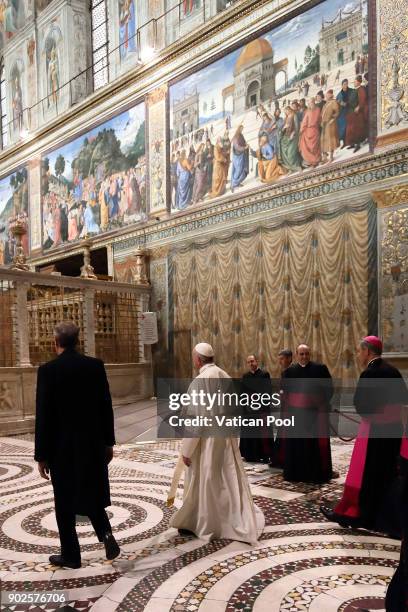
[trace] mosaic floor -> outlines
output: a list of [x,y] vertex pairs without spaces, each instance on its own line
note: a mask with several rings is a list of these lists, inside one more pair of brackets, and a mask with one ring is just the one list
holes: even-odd
[[[321,499],[335,500],[341,490],[351,451],[351,445],[340,443],[333,445],[334,465],[341,477],[325,487],[286,484],[279,473],[261,465],[247,464],[247,470],[254,497],[266,515],[266,528],[261,540],[255,548],[241,543],[224,540],[210,543],[179,536],[175,530],[168,528],[169,519],[174,510],[165,508],[165,500],[178,453],[176,441],[117,446],[110,472],[113,505],[110,509],[111,521],[122,550],[121,556],[112,563],[104,559],[104,551],[86,522],[79,524],[83,564],[80,570],[54,569],[48,563],[48,555],[59,552],[53,505],[51,486],[39,477],[32,459],[33,445],[29,435],[22,438],[0,438],[0,576],[2,592],[65,591],[67,599],[66,608],[57,603],[3,606],[1,611],[48,610],[64,609],[99,612],[170,611],[208,612],[237,611],[272,612],[276,611],[345,612],[384,610],[384,593],[398,560],[399,542],[364,532],[354,532],[323,521],[318,509]],[[180,504],[183,491],[179,490],[176,506]]]

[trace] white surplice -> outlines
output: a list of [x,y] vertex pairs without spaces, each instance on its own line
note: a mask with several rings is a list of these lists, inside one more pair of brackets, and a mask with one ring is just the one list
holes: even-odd
[[[202,437],[196,438],[182,439],[182,454],[191,459],[191,465],[185,469],[183,506],[171,518],[171,526],[192,531],[197,537],[207,540],[226,538],[255,544],[264,529],[265,521],[262,511],[254,504],[241,457],[237,438]],[[206,364],[201,369],[195,380],[200,379],[230,378],[228,374],[214,364]],[[206,387],[205,381],[200,380],[200,388]],[[214,390],[214,385],[208,384],[208,389]],[[193,380],[190,390],[195,385]]]

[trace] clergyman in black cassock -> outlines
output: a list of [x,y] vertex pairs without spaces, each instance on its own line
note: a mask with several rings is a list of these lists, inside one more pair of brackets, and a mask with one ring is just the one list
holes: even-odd
[[[247,437],[244,432],[240,440],[240,452],[244,460],[251,462],[269,462],[273,455],[274,442],[273,435],[273,429],[266,427],[261,433],[261,437],[252,437],[246,428]],[[249,355],[247,359],[247,364],[250,370],[242,376],[240,391],[252,398],[256,394],[267,394],[272,395],[272,384],[270,374],[258,367],[258,361],[255,355]],[[252,417],[268,413],[270,410],[261,409],[256,413],[248,406],[248,414]]]
[[55,565],[76,568],[81,566],[80,548],[75,524],[77,515],[85,515],[89,517],[99,541],[104,543],[107,559],[114,559],[120,551],[112,532],[105,508],[111,504],[108,471],[108,464],[112,458],[115,441],[113,412],[109,386],[103,362],[98,359],[82,355],[76,351],[79,329],[71,322],[63,322],[56,327],[55,338],[57,358],[39,367],[38,371],[36,401],[35,456],[41,476],[47,479],[50,474],[54,492],[55,510],[61,545],[61,554],[50,556],[50,562]]
[[396,571],[393,576],[387,590],[386,599],[386,612],[408,612],[408,514],[407,510],[408,506],[408,439],[405,433],[402,439],[399,461],[398,479],[399,481],[399,496],[398,503],[401,514],[402,532],[402,539],[399,564]]
[[367,336],[362,340],[358,349],[358,358],[364,369],[359,378],[354,397],[355,410],[362,418],[355,443],[342,497],[333,510],[322,505],[321,511],[329,520],[337,522],[343,526],[363,527],[383,532],[391,536],[399,538],[401,530],[401,518],[397,509],[395,490],[398,474],[398,463],[401,445],[402,427],[401,409],[404,404],[408,403],[408,394],[405,382],[398,370],[382,358],[382,342],[377,336]]
[[295,424],[293,430],[288,430],[285,439],[284,469],[283,474],[285,480],[289,481],[321,484],[327,482],[333,477],[329,431],[329,411],[330,403],[333,393],[333,385],[330,373],[326,365],[310,361],[310,348],[306,345],[299,345],[296,352],[297,363],[292,365],[283,372],[283,396],[285,417],[294,418]]
[[[278,358],[281,374],[279,382],[279,393],[281,397],[280,417],[285,419],[283,384],[283,377],[285,370],[291,366],[293,362],[293,355],[291,349],[283,349],[278,353]],[[283,468],[284,463],[285,441],[284,431],[278,429],[274,445],[274,453],[269,464],[269,467],[274,468]]]

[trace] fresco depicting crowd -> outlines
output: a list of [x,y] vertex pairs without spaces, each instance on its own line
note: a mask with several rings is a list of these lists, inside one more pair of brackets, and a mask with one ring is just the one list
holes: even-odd
[[[299,69],[297,57],[285,58],[272,64],[281,40],[279,29],[258,39],[170,88],[172,109],[172,139],[170,145],[172,210],[177,211],[211,198],[234,192],[238,187],[250,188],[262,184],[270,184],[290,174],[348,158],[358,152],[368,152],[369,122],[369,89],[368,54],[362,52],[365,47],[363,30],[364,20],[361,5],[357,5],[342,12],[341,1],[337,0],[340,12],[316,34],[318,19],[308,19],[308,13],[319,9],[320,22],[331,9],[327,2],[297,18],[299,22],[294,25],[308,25],[310,32],[321,42],[325,29],[360,19],[361,38],[353,43],[362,53],[351,52],[349,57],[345,58],[343,51],[339,52],[334,66],[327,53],[323,56],[319,43],[313,48],[309,44],[305,51],[306,73],[303,64]],[[225,74],[232,72],[234,84],[220,90],[207,73],[213,74],[216,67],[222,75],[225,86]],[[243,94],[241,73],[246,84],[255,78],[256,71],[270,82],[270,94],[265,100],[265,84],[257,90],[257,82],[253,81]],[[276,78],[285,69],[285,83],[278,88]],[[328,72],[319,70],[322,65]],[[231,95],[230,103],[225,101]],[[276,41],[274,49],[271,41]]]
[[108,230],[113,224],[122,225],[141,218],[145,200],[145,179],[144,166],[134,170],[130,170],[112,175],[106,178],[97,186],[96,178],[92,175],[84,179],[81,175],[74,177],[74,188],[72,192],[63,185],[59,187],[55,185],[50,192],[45,195],[43,201],[43,213],[45,237],[44,247],[57,246],[64,242],[71,241]]
[[146,177],[144,105],[142,104],[114,118],[64,146],[43,159],[42,200],[43,224],[43,248],[49,248],[97,234],[141,220],[146,214]]

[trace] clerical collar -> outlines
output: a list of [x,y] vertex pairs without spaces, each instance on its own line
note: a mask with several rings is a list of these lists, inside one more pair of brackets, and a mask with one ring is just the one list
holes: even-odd
[[199,373],[201,373],[206,369],[209,367],[211,367],[215,365],[213,362],[211,363],[204,364],[201,368],[200,367]]
[[249,370],[249,373],[254,374],[252,375],[256,374],[256,372],[260,370],[259,366],[255,371]]
[[379,357],[376,357],[369,361],[369,363],[367,364],[367,368],[368,367],[376,361],[381,359],[381,356],[377,356]]
[[309,365],[310,361],[306,364],[303,364],[299,363],[297,364],[303,368],[307,367]]

